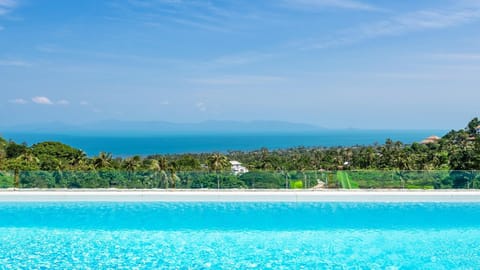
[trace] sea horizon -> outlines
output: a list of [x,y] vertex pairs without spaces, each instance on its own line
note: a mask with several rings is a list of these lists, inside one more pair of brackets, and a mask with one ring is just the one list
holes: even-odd
[[431,129],[403,130],[343,129],[326,129],[322,130],[294,132],[296,131],[262,132],[172,132],[168,133],[136,132],[102,132],[84,133],[80,132],[70,133],[18,132],[0,132],[1,136],[17,143],[24,143],[31,145],[46,141],[57,141],[80,149],[90,156],[94,156],[101,152],[107,152],[120,157],[137,155],[144,156],[159,154],[171,154],[204,153],[216,152],[225,153],[229,151],[251,151],[265,148],[272,150],[285,149],[299,147],[341,147],[364,146],[382,144],[388,139],[408,144],[419,142],[429,136],[433,135],[442,136],[448,132],[447,130]]

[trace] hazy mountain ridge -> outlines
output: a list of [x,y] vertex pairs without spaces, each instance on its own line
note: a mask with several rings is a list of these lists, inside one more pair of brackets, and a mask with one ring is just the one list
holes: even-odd
[[279,132],[304,132],[325,130],[325,128],[307,124],[286,122],[282,121],[251,121],[247,122],[237,121],[207,121],[196,123],[177,123],[162,121],[129,121],[107,120],[82,124],[67,124],[60,122],[53,122],[38,124],[22,125],[6,126],[0,127],[2,132],[25,132],[66,134],[77,133],[88,133],[92,132],[101,133],[113,133],[117,132],[130,133],[154,134],[165,133],[256,133]]

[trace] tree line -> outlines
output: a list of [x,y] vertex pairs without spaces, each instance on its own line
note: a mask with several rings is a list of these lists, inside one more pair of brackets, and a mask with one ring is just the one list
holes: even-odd
[[[198,153],[123,157],[115,157],[103,151],[96,156],[88,157],[83,151],[58,142],[42,142],[29,146],[25,143],[20,144],[0,138],[0,187],[26,187],[99,188],[103,187],[138,188],[274,188],[311,187],[320,182],[328,182],[328,175],[337,176],[336,171],[371,171],[384,172],[441,171],[448,174],[429,186],[436,188],[469,187],[477,180],[477,173],[465,177],[465,173],[480,170],[480,121],[475,117],[462,130],[452,130],[441,138],[422,143],[405,144],[401,142],[387,139],[385,143],[365,146],[341,147],[300,147],[270,151],[265,148],[253,151],[230,151],[226,153]],[[230,173],[230,160],[239,161],[251,171],[240,176]],[[339,181],[331,180],[327,185],[338,185]],[[358,183],[362,183],[368,176],[364,174]],[[460,171],[464,173],[455,176]]]

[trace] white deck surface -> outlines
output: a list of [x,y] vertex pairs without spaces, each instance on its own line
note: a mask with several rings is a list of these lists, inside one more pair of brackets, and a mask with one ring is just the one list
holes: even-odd
[[213,190],[141,190],[1,190],[0,195],[0,202],[57,201],[153,201],[176,202],[212,202],[216,201],[231,202],[480,202],[480,190],[461,191],[455,190],[434,191],[380,190],[358,190],[354,191],[328,190],[307,190],[303,191],[283,190],[251,190],[247,191],[235,190],[223,190],[219,191]]

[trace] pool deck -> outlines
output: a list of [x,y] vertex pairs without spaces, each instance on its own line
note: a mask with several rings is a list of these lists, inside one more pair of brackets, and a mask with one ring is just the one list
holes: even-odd
[[175,190],[117,190],[113,189],[95,190],[10,190],[0,190],[0,202],[24,202],[47,201],[57,202],[66,201],[114,201],[118,202],[129,201],[151,202],[155,201],[164,202],[480,202],[480,190],[444,190],[438,191],[414,190],[353,190],[258,190]]

